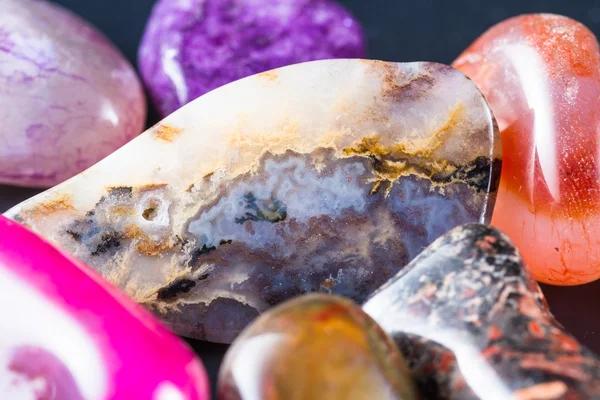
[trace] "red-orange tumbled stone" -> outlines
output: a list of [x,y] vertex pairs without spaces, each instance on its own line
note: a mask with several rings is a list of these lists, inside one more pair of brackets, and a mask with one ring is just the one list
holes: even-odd
[[492,223],[508,234],[517,244],[536,278],[542,282],[560,285],[574,285],[594,281],[600,277],[600,164],[598,160],[600,129],[600,56],[598,43],[592,32],[579,22],[559,15],[536,14],[521,16],[506,20],[493,27],[476,40],[453,64],[477,83],[491,105],[499,124],[502,136],[503,158],[502,175]]

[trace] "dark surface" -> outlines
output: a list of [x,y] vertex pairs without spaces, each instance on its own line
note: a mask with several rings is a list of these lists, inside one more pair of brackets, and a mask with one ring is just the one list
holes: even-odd
[[[487,2],[479,0],[459,0],[455,1],[439,0],[402,1],[396,0],[345,0],[341,2],[354,12],[365,28],[368,39],[368,57],[390,61],[435,61],[449,64],[478,36],[492,25],[506,18],[524,13],[537,12],[550,12],[566,15],[582,22],[598,35],[600,31],[600,4],[595,0],[566,1],[562,0],[516,0]],[[137,47],[154,0],[55,0],[89,21],[110,37],[132,63],[136,63]],[[600,319],[596,318],[597,310],[600,306],[600,282],[574,287],[543,287],[552,311],[571,333],[596,352],[600,354],[600,340],[596,332],[600,332]],[[221,358],[227,346],[190,341],[205,363],[213,385]],[[11,188],[0,186],[0,212],[35,193],[32,189]],[[156,114],[150,109],[148,124],[156,123]]]

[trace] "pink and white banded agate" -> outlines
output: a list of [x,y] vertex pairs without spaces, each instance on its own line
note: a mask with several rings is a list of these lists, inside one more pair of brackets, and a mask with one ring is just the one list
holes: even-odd
[[0,337],[0,394],[13,400],[46,399],[75,400],[134,399],[163,400],[203,400],[209,398],[207,378],[203,366],[191,350],[147,312],[101,278],[94,272],[70,258],[18,224],[0,216],[0,293],[2,326]]

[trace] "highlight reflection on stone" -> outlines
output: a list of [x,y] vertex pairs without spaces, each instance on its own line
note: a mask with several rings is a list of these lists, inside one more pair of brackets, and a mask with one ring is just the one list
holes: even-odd
[[394,339],[406,358],[425,399],[581,399],[600,398],[600,359],[564,330],[551,314],[539,286],[530,275],[519,254],[507,237],[494,228],[483,225],[471,224],[453,230],[436,241],[410,264],[372,296],[363,307]]
[[107,279],[162,316],[179,334],[228,343],[260,312],[291,297],[313,291],[333,292],[362,301],[437,237],[456,225],[489,219],[499,158],[499,144],[492,114],[474,83],[451,67],[430,63],[398,64],[356,60],[329,60],[290,66],[234,82],[196,100],[81,175],[10,210],[9,214],[97,269]]
[[600,54],[597,40],[593,33],[579,22],[558,15],[534,14],[509,19],[493,27],[483,35],[455,61],[454,66],[469,75],[483,91],[491,105],[501,129],[504,159],[502,177],[492,223],[504,231],[517,244],[537,280],[547,283],[561,285],[574,285],[594,281],[600,277],[600,248],[596,239],[600,236],[600,166],[598,151],[600,144],[600,96]]
[[350,301],[332,295],[310,294],[287,302],[263,314],[236,339],[226,355],[220,372],[218,390],[218,400],[252,400],[256,399],[283,400],[302,400],[337,399],[352,400],[375,399],[386,400],[415,399],[413,383],[405,363],[393,342],[370,317]]

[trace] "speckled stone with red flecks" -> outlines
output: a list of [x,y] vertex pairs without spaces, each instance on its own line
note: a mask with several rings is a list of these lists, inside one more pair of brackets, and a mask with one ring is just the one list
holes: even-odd
[[0,0],[0,119],[2,123],[0,130],[0,183],[38,187],[53,186],[79,173],[126,143],[140,133],[145,122],[146,106],[141,85],[132,67],[113,45],[96,29],[69,11],[46,1],[18,0]]
[[517,250],[506,236],[494,228],[485,225],[473,224],[456,228],[436,241],[403,270],[373,295],[363,307],[395,340],[407,359],[424,397],[428,399],[495,399],[544,400],[600,398],[600,359],[588,349],[581,345],[557,322],[549,311],[541,290],[526,268]]
[[475,81],[487,97],[498,121],[501,130],[504,159],[502,175],[492,222],[516,242],[536,279],[547,284],[574,285],[594,281],[600,277],[600,161],[598,157],[600,138],[600,56],[597,40],[592,32],[579,22],[558,15],[534,14],[509,19],[493,27],[483,35],[452,64]]

